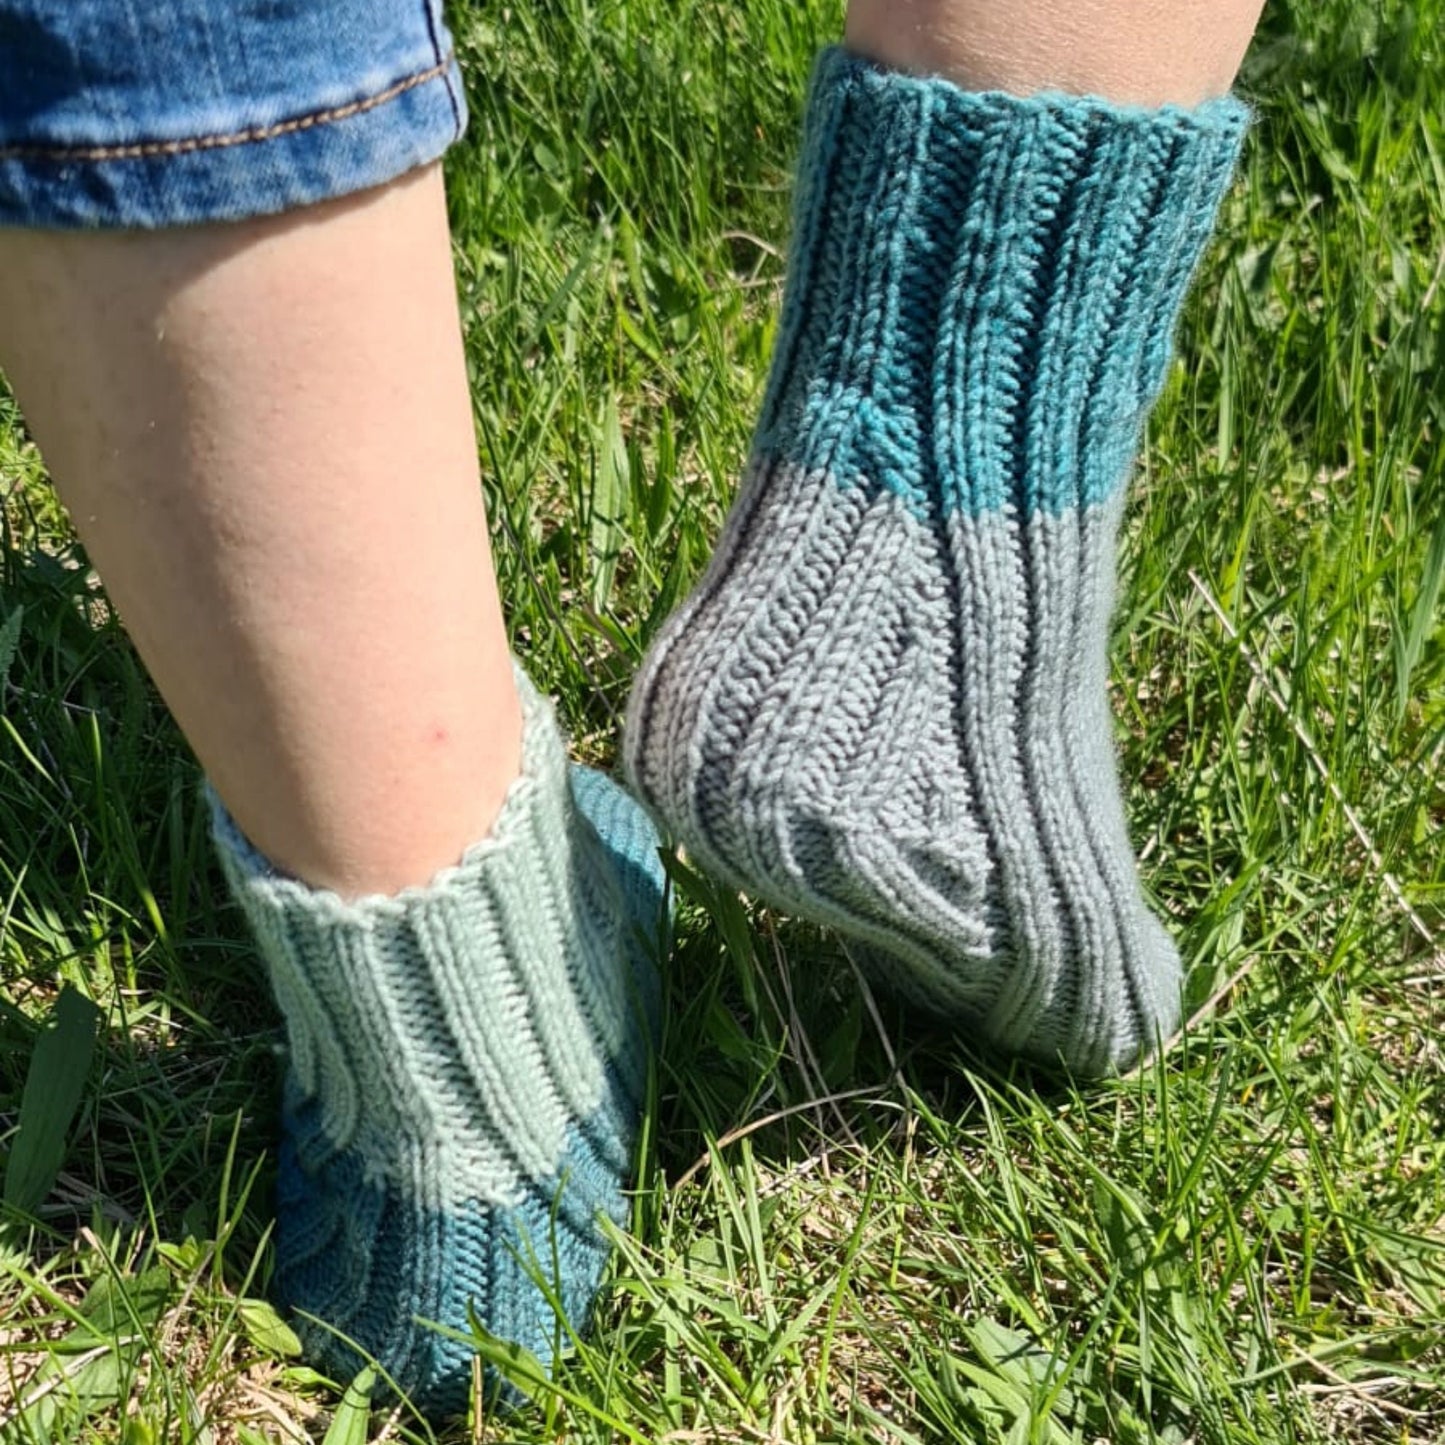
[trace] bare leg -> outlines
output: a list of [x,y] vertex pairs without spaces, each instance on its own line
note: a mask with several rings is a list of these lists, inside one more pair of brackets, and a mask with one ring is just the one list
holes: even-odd
[[1262,8],[1260,0],[1007,0],[848,0],[845,44],[857,53],[899,70],[943,76],[971,90],[998,90],[1024,95],[1047,90],[1098,95],[1120,103],[1190,105],[1224,94],[1231,85]]
[[286,871],[349,895],[420,884],[486,833],[518,768],[521,722],[488,546],[455,300],[440,171],[435,166],[369,193],[278,218],[160,233],[66,234],[0,230],[0,356],[78,529],[154,677],[220,794],[253,842]]
[[[473,1376],[471,1350],[418,1324],[437,1319],[457,1332],[473,1318],[549,1360],[556,1331],[554,1301],[527,1277],[530,1244],[556,1242],[561,1307],[582,1328],[608,1254],[596,1217],[624,1218],[623,1182],[645,1088],[656,977],[650,942],[664,910],[657,836],[639,807],[602,775],[571,767],[548,704],[514,678],[487,543],[439,172],[434,167],[368,193],[279,219],[145,235],[0,234],[0,352],[85,540],[157,680],[241,830],[221,818],[216,852],[263,955],[290,1045],[280,1127],[274,1286],[315,1364],[346,1380],[363,1362],[338,1336],[353,1339],[423,1408],[445,1415],[465,1405]],[[304,883],[278,878],[249,842]],[[306,882],[353,897],[345,908]]]

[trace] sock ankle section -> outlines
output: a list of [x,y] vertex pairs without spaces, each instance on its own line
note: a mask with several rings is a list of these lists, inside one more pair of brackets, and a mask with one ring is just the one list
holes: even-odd
[[1142,424],[1165,375],[1178,310],[1236,160],[1249,112],[1229,97],[1192,110],[1134,110],[1085,97],[970,95],[945,82],[887,73],[839,50],[822,56],[810,92],[782,323],[748,472],[709,569],[649,651],[629,706],[625,756],[637,792],[700,861],[759,898],[844,931],[899,988],[1000,1044],[1094,1072],[1134,1057],[1170,1027],[1178,1011],[1178,952],[1143,902],[1119,795],[1104,679],[1122,490]]

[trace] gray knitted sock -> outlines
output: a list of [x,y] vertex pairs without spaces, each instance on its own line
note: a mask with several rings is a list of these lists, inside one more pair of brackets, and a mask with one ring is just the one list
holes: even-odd
[[762,899],[841,930],[912,997],[949,1016],[968,1018],[993,1042],[1097,1072],[1134,1058],[1174,1025],[1179,1005],[1179,955],[1142,898],[1116,777],[1104,680],[1117,529],[1136,438],[1165,373],[1177,311],[1237,157],[1247,112],[1229,98],[1190,111],[1121,109],[1090,99],[965,94],[945,82],[890,75],[836,50],[822,58],[811,92],[783,324],[750,469],[706,577],[652,646],[630,703],[626,761],[636,791],[702,864]]

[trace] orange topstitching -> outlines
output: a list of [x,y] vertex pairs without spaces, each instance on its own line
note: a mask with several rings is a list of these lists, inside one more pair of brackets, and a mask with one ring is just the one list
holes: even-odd
[[381,105],[443,74],[452,62],[449,57],[424,71],[416,73],[373,95],[357,101],[262,127],[255,127],[231,133],[182,139],[96,147],[30,145],[0,146],[0,159],[35,159],[61,161],[99,161],[176,155],[267,140],[348,118]]

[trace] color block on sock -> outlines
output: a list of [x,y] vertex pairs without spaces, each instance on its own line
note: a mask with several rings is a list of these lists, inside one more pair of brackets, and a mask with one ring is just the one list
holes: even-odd
[[427,1320],[465,1331],[469,1307],[489,1329],[550,1359],[557,1323],[553,1309],[515,1254],[531,1252],[560,1293],[573,1327],[582,1328],[607,1256],[598,1218],[625,1219],[623,1191],[658,1017],[657,971],[667,925],[657,833],[639,806],[602,775],[569,765],[548,704],[520,677],[524,717],[522,769],[489,836],[424,887],[350,902],[276,873],[216,803],[214,832],[226,874],[252,925],[286,1024],[290,1061],[283,1114],[276,1242],[276,1289],[297,1315],[310,1358],[345,1378],[361,1363],[348,1336],[424,1408],[442,1413],[465,1404],[472,1353],[425,1328]]
[[812,84],[782,320],[753,454],[830,472],[838,482],[887,486],[927,518],[943,511],[1052,510],[1103,503],[1123,485],[1142,421],[1163,380],[1180,303],[1237,158],[1250,112],[1229,96],[1191,110],[1122,108],[1088,97],[974,94],[943,82],[884,72],[839,49],[821,57]]
[[1105,684],[1122,488],[1145,418],[1165,375],[1178,310],[1234,165],[1249,113],[1227,97],[1190,111],[1121,109],[1090,98],[971,95],[943,81],[897,75],[835,50],[820,60],[810,93],[782,323],[748,472],[705,576],[649,649],[628,709],[625,763],[637,794],[701,863],[757,898],[840,930],[894,986],[996,1044],[1095,1073],[1136,1058],[1170,1030],[1179,1011],[1177,949],[1142,897],[1119,791]]
[[584,1328],[609,1252],[598,1218],[625,1225],[624,1172],[614,1157],[618,1141],[631,1138],[637,1104],[615,1080],[613,1107],[569,1129],[555,1173],[524,1184],[520,1197],[505,1205],[482,1199],[459,1200],[439,1210],[391,1182],[370,1179],[360,1155],[331,1146],[306,1100],[288,1092],[277,1186],[277,1295],[288,1308],[308,1358],[321,1363],[341,1381],[376,1357],[421,1407],[440,1416],[464,1409],[471,1380],[471,1348],[428,1327],[437,1323],[466,1331],[469,1309],[496,1335],[521,1345],[546,1362],[567,1336],[533,1274],[558,1296],[573,1328]]

